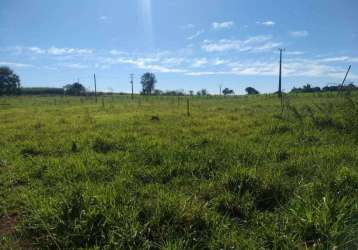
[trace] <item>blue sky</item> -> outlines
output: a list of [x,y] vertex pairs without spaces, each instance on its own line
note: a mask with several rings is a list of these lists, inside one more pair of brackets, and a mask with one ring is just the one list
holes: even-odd
[[212,94],[217,93],[220,85],[234,89],[238,93],[243,93],[246,86],[252,86],[263,92],[272,92],[276,90],[278,69],[278,48],[284,48],[283,88],[288,91],[294,86],[300,86],[306,83],[320,86],[341,81],[348,66],[352,64],[352,70],[347,82],[358,82],[358,0],[120,0],[97,1],[93,0],[63,0],[59,1],[41,0],[2,0],[0,12],[0,65],[9,65],[20,75],[23,86],[49,86],[60,87],[79,79],[87,88],[93,85],[92,75],[96,73],[100,90],[130,92],[129,74],[135,74],[135,91],[140,89],[139,81],[140,75],[147,71],[154,72],[158,79],[157,88],[164,90],[182,89],[186,91],[207,88]]

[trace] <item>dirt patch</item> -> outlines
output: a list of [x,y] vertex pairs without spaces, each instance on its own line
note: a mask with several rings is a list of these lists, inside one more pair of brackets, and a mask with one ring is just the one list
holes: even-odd
[[0,218],[0,235],[10,235],[15,233],[15,228],[17,221],[17,215],[15,214],[11,214],[13,215],[9,215],[1,217]]

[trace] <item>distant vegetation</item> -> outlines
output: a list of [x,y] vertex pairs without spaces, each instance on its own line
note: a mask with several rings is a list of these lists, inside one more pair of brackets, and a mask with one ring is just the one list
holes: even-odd
[[221,92],[226,96],[227,95],[231,95],[235,94],[234,90],[227,88],[226,88]]
[[197,91],[197,95],[200,96],[205,96],[209,95],[208,91],[206,89],[202,89],[199,91]]
[[78,96],[84,95],[86,94],[86,90],[84,86],[78,82],[75,82],[75,83],[64,86],[64,90],[67,95],[71,95]]
[[24,95],[62,95],[66,92],[65,91],[63,88],[59,88],[41,87],[25,87],[27,88],[22,87],[21,90],[21,94]]
[[248,95],[254,95],[259,94],[259,91],[252,87],[248,87],[244,90],[246,91]]
[[[64,95],[81,96],[85,95],[90,96],[95,94],[87,90],[81,83],[77,82],[66,85],[62,88],[44,87],[21,87],[19,76],[13,72],[13,70],[6,66],[2,66],[0,69],[0,95],[17,95],[21,94],[26,95]],[[211,94],[206,89],[201,89],[195,93],[192,89],[187,93],[183,90],[165,90],[165,91],[155,88],[157,81],[157,79],[154,73],[146,72],[148,73],[143,74],[140,82],[142,86],[142,90],[140,94],[145,95],[181,96],[189,95],[190,96],[207,96]],[[314,87],[310,84],[307,84],[301,87],[294,87],[289,93],[308,93],[331,92],[343,90],[344,91],[357,91],[358,87],[353,83],[350,83],[343,86],[335,85],[326,86],[322,88],[318,87]],[[248,95],[256,95],[261,93],[253,87],[247,87],[245,90]],[[222,95],[235,95],[234,90],[225,87],[222,91]],[[103,95],[103,92],[97,92],[97,95]],[[124,95],[127,93],[118,93]],[[114,93],[106,93],[110,95]]]
[[340,91],[338,90],[351,91],[358,90],[358,87],[356,86],[352,83],[345,85],[343,87],[336,85],[328,86],[322,87],[324,88],[317,87],[313,87],[309,84],[304,85],[302,88],[293,88],[291,91],[291,93],[310,93],[325,92]]
[[185,90],[170,90],[164,91],[157,89],[154,91],[154,95],[158,95],[171,96],[182,96],[186,95],[184,91]]

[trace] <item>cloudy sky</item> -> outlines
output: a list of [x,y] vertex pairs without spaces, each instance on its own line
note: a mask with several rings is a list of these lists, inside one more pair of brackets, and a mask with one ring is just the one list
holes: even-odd
[[96,73],[100,90],[130,91],[129,77],[131,73],[135,74],[136,90],[140,90],[139,81],[140,75],[147,71],[156,73],[158,80],[157,87],[164,90],[174,89],[195,90],[206,88],[212,93],[217,93],[220,85],[231,88],[240,93],[248,86],[252,86],[263,92],[274,92],[277,86],[278,62],[278,48],[285,48],[284,57],[284,89],[289,90],[294,86],[300,86],[306,83],[320,86],[341,81],[348,66],[353,65],[348,81],[358,82],[358,0],[120,0],[63,0],[59,1],[41,0],[2,0],[0,12],[0,65],[8,65],[20,75],[23,86],[49,86],[60,87],[78,79],[87,87],[93,86],[92,76]]

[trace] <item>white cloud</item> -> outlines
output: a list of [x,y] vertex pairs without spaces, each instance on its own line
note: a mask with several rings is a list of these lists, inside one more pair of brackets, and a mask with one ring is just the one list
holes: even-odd
[[50,66],[46,65],[41,67],[44,69],[47,70],[58,70],[58,68],[54,66]]
[[81,55],[92,54],[94,51],[92,49],[80,48],[58,48],[53,46],[47,49],[40,48],[35,46],[30,47],[24,46],[17,46],[13,47],[6,48],[5,51],[12,52],[19,55],[24,54],[25,54],[46,55],[44,54],[52,55]]
[[302,31],[292,31],[288,33],[293,37],[297,37],[295,38],[301,37],[305,37],[309,35],[309,32],[305,30],[300,30]]
[[248,76],[246,75],[265,76],[270,76],[277,75],[277,71],[276,69],[278,68],[277,63],[270,62],[270,63],[263,62],[257,61],[247,61],[245,62],[226,62],[225,64],[228,68],[215,71],[188,72],[185,74],[192,76],[218,75],[243,75]]
[[70,48],[62,48],[52,47],[47,50],[47,52],[48,54],[53,55],[86,55],[94,53],[92,52],[94,51],[90,49],[86,49]]
[[46,53],[46,51],[37,47],[28,47],[27,49],[31,52],[35,53],[36,54],[42,54]]
[[123,57],[119,57],[117,58],[106,58],[103,63],[110,64],[126,64],[133,65],[138,68],[140,69],[149,70],[156,72],[165,73],[182,73],[187,71],[185,69],[173,68],[171,68],[163,65],[163,59],[162,59],[158,57],[145,57],[139,58]]
[[123,55],[127,53],[113,49],[109,51],[110,54],[115,56],[118,55]]
[[82,64],[78,63],[70,63],[66,64],[63,64],[64,67],[75,69],[85,69],[90,67],[87,65]]
[[101,15],[98,19],[100,22],[105,23],[110,23],[112,21],[112,17],[104,15],[102,17]]
[[110,65],[96,63],[95,66],[96,69],[99,69],[103,70],[111,68],[110,67]]
[[194,34],[186,38],[189,40],[192,40],[198,37],[205,32],[203,31],[205,30],[200,30],[198,31]]
[[193,24],[189,24],[181,26],[182,29],[191,29],[195,28],[195,25]]
[[258,42],[258,43],[261,42],[265,42],[271,40],[272,40],[272,36],[270,35],[263,35],[259,36],[254,36],[247,39],[242,42],[245,44],[246,44]]
[[251,51],[256,52],[260,52],[269,51],[277,48],[281,45],[283,44],[279,42],[268,42],[262,45],[259,45],[255,47],[253,47]]
[[299,59],[300,60],[290,61],[283,66],[283,70],[287,76],[294,76],[317,77],[325,77],[342,78],[345,70],[338,67],[331,66],[320,63],[317,63],[315,60]]
[[[95,68],[99,70],[104,70],[109,68],[113,65],[127,64],[138,69],[152,71],[156,73],[174,73],[192,76],[217,75],[258,76],[267,76],[276,77],[278,73],[277,53],[267,54],[260,54],[252,55],[251,60],[247,57],[240,57],[240,61],[234,59],[240,55],[236,52],[252,52],[271,51],[281,45],[279,42],[274,41],[273,36],[255,36],[240,40],[236,40],[224,39],[216,41],[204,40],[201,45],[203,50],[207,52],[223,52],[230,51],[230,53],[224,54],[202,54],[203,52],[198,53],[196,58],[194,53],[188,53],[184,51],[161,51],[154,53],[133,53],[123,52],[116,50],[102,51],[98,52],[87,49],[55,48],[44,49],[37,47],[18,47],[17,50],[32,55],[37,55],[46,56],[50,59],[57,61],[62,58],[71,58],[70,62],[61,60],[57,65],[59,69],[66,70],[66,68],[78,69]],[[346,66],[348,62],[356,63],[358,60],[357,56],[345,54],[325,56],[318,56],[313,58],[303,57],[304,51],[286,51],[285,54],[283,68],[283,73],[284,77],[318,77],[326,79],[331,77],[333,81],[343,78],[346,70]],[[46,69],[46,65],[38,65],[34,66],[30,64],[19,63],[14,60],[14,62],[0,62],[11,67],[27,68],[28,67],[36,67],[42,69]],[[353,73],[349,75],[349,79],[358,79],[357,75]],[[72,55],[92,55],[93,56],[83,57],[75,57]],[[10,50],[3,50],[2,51],[7,52]]]
[[212,27],[215,29],[226,29],[230,28],[234,26],[234,22],[232,21],[228,21],[224,22],[216,22],[212,23]]
[[173,65],[178,65],[182,64],[185,60],[184,58],[170,57],[171,58],[166,58],[162,60],[162,63],[168,65],[168,64]]
[[301,51],[300,51],[288,51],[284,53],[287,55],[301,55],[305,53]]
[[[253,76],[278,76],[278,62],[276,61],[257,60],[257,61],[248,60],[239,62],[231,61],[227,61],[219,67],[209,71],[189,71],[184,74],[192,76],[219,75],[230,75]],[[333,79],[341,79],[346,71],[346,67],[328,65],[315,59],[309,59],[291,58],[284,60],[283,68],[283,77],[296,77],[298,76],[319,78],[324,77],[329,77]],[[358,79],[358,76],[354,74],[350,74],[349,79]]]
[[227,63],[227,61],[222,59],[217,58],[216,60],[215,58],[215,62],[214,60],[213,65],[217,66],[222,65],[226,63]]
[[277,63],[274,63],[270,62],[270,63],[258,61],[257,62],[253,62],[239,63],[234,67],[231,70],[232,73],[236,75],[258,75],[262,76],[262,75],[266,76],[270,76],[277,75],[277,71],[276,69],[278,68]]
[[145,65],[141,68],[159,72],[162,73],[183,73],[187,71],[183,69],[169,68],[164,66],[158,65],[154,65],[148,64],[150,65]]
[[216,75],[223,73],[224,72],[214,71],[204,71],[202,72],[188,72],[184,75],[193,76],[201,76]]
[[358,57],[341,56],[337,57],[330,57],[321,59],[318,61],[325,62],[329,62],[327,63],[332,62],[358,62]]
[[268,20],[263,22],[257,21],[256,24],[257,24],[269,27],[271,27],[275,25],[275,22],[271,20]]
[[11,62],[1,61],[0,64],[0,66],[6,66],[20,68],[25,68],[34,67],[34,65],[29,64],[19,63]]
[[206,40],[203,42],[202,49],[208,52],[222,52],[227,51],[234,50],[242,52],[246,51],[255,52],[265,51],[273,49],[278,47],[282,43],[273,42],[271,36],[254,36],[256,37],[251,37],[245,40],[236,40],[224,39],[217,41],[212,41]]
[[221,52],[229,50],[241,50],[242,48],[242,41],[236,40],[231,40],[223,39],[216,42],[208,41],[210,40],[205,40],[203,46],[202,44],[202,49],[203,49],[208,52]]
[[33,54],[43,54],[47,51],[35,46],[31,47],[23,46],[15,46],[13,47],[9,47],[2,50],[9,52],[14,52],[16,54],[32,53]]
[[205,58],[200,58],[198,59],[194,59],[193,64],[192,62],[192,67],[196,68],[204,66],[204,65],[208,64],[208,60]]
[[336,57],[324,58],[319,61],[326,62],[337,62],[346,61],[350,58],[347,56],[342,56],[340,57]]

